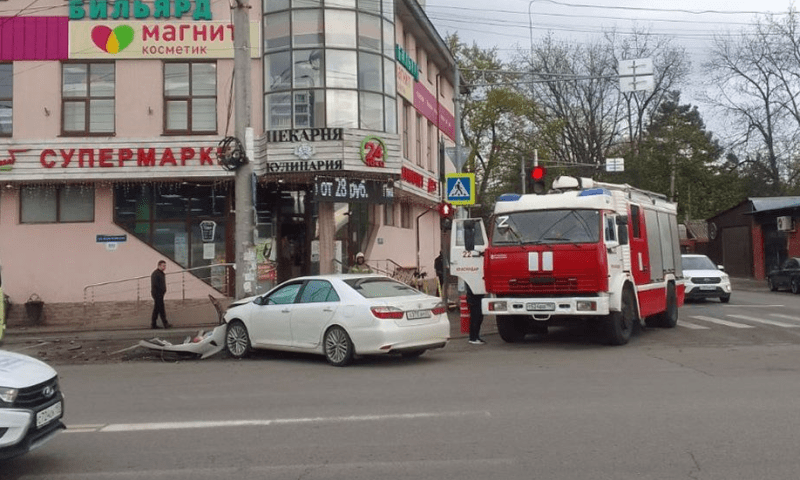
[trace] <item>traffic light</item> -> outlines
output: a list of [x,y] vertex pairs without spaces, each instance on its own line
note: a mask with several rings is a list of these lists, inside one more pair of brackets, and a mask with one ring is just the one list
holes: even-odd
[[452,217],[454,216],[455,210],[452,204],[445,202],[441,202],[437,207],[438,212],[440,216],[440,226],[442,230],[450,230],[452,223]]
[[530,174],[530,179],[531,191],[536,194],[542,194],[546,193],[545,181],[546,171],[546,167],[539,165],[532,167]]
[[441,217],[452,217],[453,213],[454,213],[454,209],[453,205],[447,202],[441,202],[438,206],[438,211]]

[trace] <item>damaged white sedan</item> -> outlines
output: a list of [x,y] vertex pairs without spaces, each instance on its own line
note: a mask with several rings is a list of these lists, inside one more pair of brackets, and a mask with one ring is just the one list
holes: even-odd
[[449,340],[450,326],[445,303],[439,298],[425,294],[407,285],[385,276],[372,274],[340,274],[302,277],[284,282],[265,294],[233,302],[225,313],[224,320],[227,325],[225,340],[226,348],[233,357],[242,358],[252,349],[269,349],[323,354],[334,367],[347,365],[358,355],[400,354],[406,357],[417,357],[430,349],[443,348]]

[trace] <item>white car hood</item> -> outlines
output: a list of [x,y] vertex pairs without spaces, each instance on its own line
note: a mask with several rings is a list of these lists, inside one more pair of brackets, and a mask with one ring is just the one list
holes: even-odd
[[29,356],[3,350],[0,350],[0,386],[12,388],[22,388],[32,386],[41,383],[50,379],[56,375],[56,371],[45,363]]
[[717,269],[705,269],[701,270],[684,270],[684,276],[691,277],[715,277],[724,278],[725,272]]

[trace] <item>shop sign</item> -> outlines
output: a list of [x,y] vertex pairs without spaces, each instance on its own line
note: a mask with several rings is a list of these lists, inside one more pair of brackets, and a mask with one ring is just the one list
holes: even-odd
[[278,130],[265,131],[265,136],[268,143],[295,142],[334,141],[343,139],[343,128],[312,128],[310,129]]
[[414,82],[413,78],[403,66],[398,63],[396,66],[396,83],[397,93],[406,99],[410,102],[413,102],[414,94]]
[[401,174],[401,180],[427,192],[432,194],[436,192],[438,188],[438,182],[432,178],[427,178],[423,175],[407,167],[402,167]]
[[8,156],[4,158],[0,158],[0,171],[12,171],[13,167],[16,162],[16,153],[23,153],[28,151],[28,149],[8,149],[7,152]]
[[[172,17],[180,19],[186,14],[190,14],[194,20],[211,20],[212,16],[210,4],[210,0],[155,0],[151,6],[143,0],[135,0],[131,2],[127,0],[115,0],[110,2],[106,0],[90,0],[88,13],[90,19],[96,20],[109,18],[109,6],[113,7],[110,15],[111,19],[129,19],[132,14],[134,19],[142,19],[152,17],[156,19],[166,19]],[[87,13],[84,0],[69,0],[69,20],[81,20],[86,18]]]
[[[228,22],[151,22],[132,21],[128,22],[71,22],[69,26],[69,59],[110,59],[175,58],[234,58],[233,26]],[[250,54],[252,58],[259,58],[260,31],[258,22],[250,22]]]
[[395,49],[395,55],[396,59],[413,77],[417,82],[419,75],[419,71],[417,63],[408,55],[399,44],[396,44]]
[[435,125],[438,125],[438,102],[434,95],[429,92],[421,83],[416,83],[414,86],[414,108]]
[[455,141],[455,120],[453,115],[440,104],[439,103],[438,110],[438,126],[441,131],[450,138]]
[[392,203],[394,197],[393,192],[393,188],[389,187],[387,183],[377,181],[340,177],[317,177],[315,180],[315,192],[314,199],[317,201],[351,203],[370,203],[385,204]]
[[100,243],[115,242],[113,243],[122,242],[127,242],[127,237],[126,233],[121,235],[96,235],[96,243]]
[[360,146],[360,153],[362,162],[366,165],[372,167],[385,167],[386,146],[384,142],[381,138],[371,134],[363,139]]
[[316,161],[296,161],[266,162],[266,173],[291,173],[314,172],[321,171],[344,170],[344,160],[318,160]]
[[138,148],[135,153],[133,148],[101,148],[61,149],[57,152],[52,149],[43,149],[39,156],[40,165],[48,169],[57,167],[64,168],[74,167],[79,168],[108,168],[132,166],[143,167],[185,166],[208,165],[212,166],[217,164],[212,157],[216,152],[217,147],[201,147],[197,149],[190,147],[174,148],[166,147],[157,154],[156,148]]

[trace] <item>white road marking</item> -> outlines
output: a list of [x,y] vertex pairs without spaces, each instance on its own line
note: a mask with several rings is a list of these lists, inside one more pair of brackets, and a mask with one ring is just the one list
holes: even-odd
[[487,417],[491,416],[489,411],[466,412],[428,412],[401,414],[371,415],[360,415],[332,417],[287,418],[239,420],[204,421],[166,422],[154,423],[79,425],[69,426],[64,433],[123,432],[148,431],[192,429],[261,426],[270,426],[300,424],[305,423],[327,423],[398,420],[410,420],[436,418],[471,416],[481,415]]
[[690,318],[694,318],[713,323],[734,328],[756,328],[754,326],[739,323],[731,322],[724,320],[703,316],[694,316]]
[[800,325],[790,324],[769,320],[752,317],[742,315],[728,314],[726,316],[754,322],[769,325],[786,328],[796,328],[800,327]]
[[785,306],[785,305],[780,304],[772,305],[753,305],[731,304],[727,304],[725,305],[721,305],[724,307],[737,308],[781,308]]
[[709,327],[697,325],[692,323],[686,322],[679,320],[677,324],[678,326],[687,328],[692,329],[710,329]]
[[800,321],[800,319],[796,316],[789,316],[789,315],[773,313],[769,315],[776,317],[789,320]]

